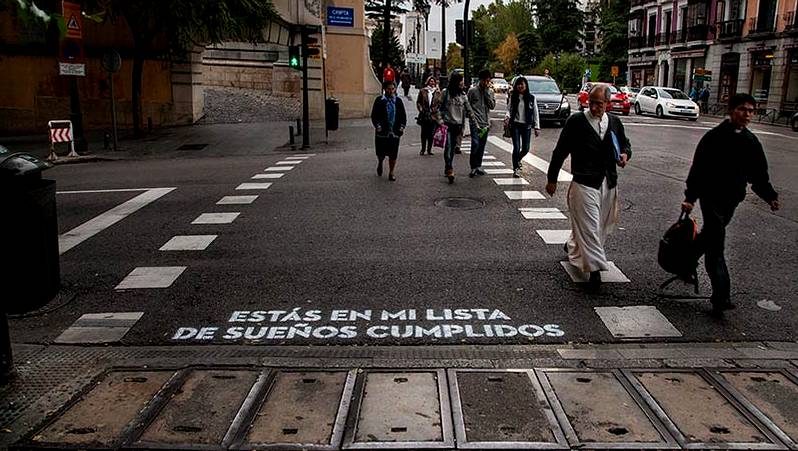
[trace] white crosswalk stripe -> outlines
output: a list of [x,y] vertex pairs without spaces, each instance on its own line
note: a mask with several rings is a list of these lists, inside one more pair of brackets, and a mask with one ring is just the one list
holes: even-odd
[[525,219],[568,219],[559,209],[551,207],[542,207],[540,208],[519,208],[519,210]]
[[505,195],[511,200],[540,200],[546,198],[538,191],[504,191]]
[[498,185],[502,186],[509,185],[528,185],[529,182],[522,178],[493,178],[494,182]]
[[[607,271],[601,271],[601,278],[602,282],[611,283],[627,283],[631,281],[623,272],[622,273],[612,261],[607,261],[609,268]],[[568,261],[561,261],[560,264],[575,283],[587,283],[589,278],[589,273],[584,273],[578,268],[574,266]]]
[[546,244],[565,244],[569,237],[570,237],[571,231],[570,229],[566,230],[536,230],[537,234],[543,239]]

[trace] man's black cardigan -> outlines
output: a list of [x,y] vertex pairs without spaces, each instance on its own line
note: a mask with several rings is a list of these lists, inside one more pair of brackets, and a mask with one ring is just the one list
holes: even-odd
[[617,138],[621,153],[625,153],[631,159],[631,148],[620,119],[607,113],[608,119],[608,128],[602,141],[599,136],[590,124],[582,111],[571,115],[566,121],[554,150],[547,174],[548,182],[557,182],[559,172],[566,158],[571,154],[571,170],[574,182],[599,190],[606,176],[610,188],[617,186],[617,177],[615,148],[611,136],[613,131]]

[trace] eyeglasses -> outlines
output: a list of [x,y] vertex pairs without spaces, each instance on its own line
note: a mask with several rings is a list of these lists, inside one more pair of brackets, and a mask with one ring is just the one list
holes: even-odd
[[735,110],[740,112],[752,114],[756,111],[755,110],[754,108],[748,108],[744,107],[740,106],[742,107],[737,107]]

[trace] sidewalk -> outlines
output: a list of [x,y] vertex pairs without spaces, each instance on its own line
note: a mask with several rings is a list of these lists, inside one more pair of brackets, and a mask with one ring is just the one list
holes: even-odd
[[686,448],[795,449],[798,438],[798,343],[755,342],[743,343],[485,346],[363,347],[232,346],[130,347],[15,346],[19,378],[2,389],[0,447],[20,449],[107,449],[126,448],[213,449],[468,448],[607,449],[671,449]]

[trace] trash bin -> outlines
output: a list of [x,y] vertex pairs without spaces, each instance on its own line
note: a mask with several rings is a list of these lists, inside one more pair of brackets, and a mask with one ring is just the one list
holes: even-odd
[[[24,313],[38,309],[53,299],[60,289],[60,275],[59,252],[55,189],[55,181],[41,178],[41,172],[52,165],[34,156],[21,153],[11,153],[0,145],[0,207],[4,218],[0,223],[0,237],[3,241],[3,263],[0,272],[0,282],[4,294],[0,311],[7,313]],[[11,297],[12,292],[18,293]]]
[[332,97],[327,99],[326,98],[325,107],[326,129],[329,130],[337,130],[339,125],[339,102],[336,98]]

